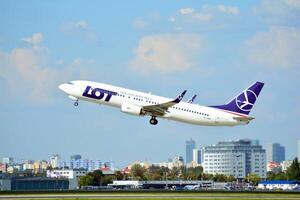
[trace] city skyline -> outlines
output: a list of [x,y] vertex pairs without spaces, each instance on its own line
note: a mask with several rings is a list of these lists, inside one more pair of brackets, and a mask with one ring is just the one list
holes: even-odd
[[[185,140],[185,145],[182,145],[182,150],[183,148],[185,153],[179,154],[174,153],[160,160],[156,159],[150,160],[146,158],[144,159],[140,159],[136,158],[136,159],[123,161],[119,163],[114,163],[114,166],[115,164],[117,168],[122,168],[132,162],[137,161],[149,161],[154,163],[157,162],[170,159],[170,157],[175,156],[183,155],[187,156],[188,152],[191,153],[191,161],[193,161],[194,157],[194,150],[201,151],[203,147],[208,147],[219,142],[230,142],[242,140],[248,140],[255,144],[260,145],[265,149],[266,149],[266,163],[269,163],[268,159],[269,155],[269,148],[271,144],[279,145],[280,147],[284,149],[284,153],[286,151],[285,146],[283,146],[279,143],[275,142],[276,143],[267,143],[266,145],[262,145],[260,140],[255,139],[243,138],[234,139],[222,140],[217,141],[211,144],[200,145],[198,146],[196,141],[191,138],[189,140]],[[59,156],[59,160],[63,163],[68,163],[67,159],[68,160],[70,161],[74,160],[79,159],[78,156],[80,159],[87,160],[104,160],[100,158],[91,158],[88,156],[82,156],[82,154],[77,152],[77,153],[69,155],[62,157],[60,153],[48,153],[48,157],[46,159],[45,157],[39,158],[29,158],[26,156],[21,158],[12,156],[10,155],[0,156],[0,158],[4,159],[11,159],[16,163],[24,161],[47,161],[51,162],[51,157],[55,156]],[[287,160],[292,160],[299,156],[296,154],[290,158],[286,158],[282,161]],[[185,156],[184,162],[185,164],[189,164],[192,162],[187,162],[186,158]],[[297,151],[299,148],[300,140],[298,140],[297,143]],[[112,160],[107,160],[110,162],[114,162],[114,160],[110,159]],[[6,163],[1,160],[0,163]],[[186,150],[190,150],[191,148],[191,152]],[[192,147],[190,143],[191,143],[192,141]]]
[[[220,143],[226,143],[242,141],[249,141],[253,145],[263,146],[261,148],[265,149],[266,159],[266,165],[270,163],[275,162],[279,164],[283,161],[291,161],[298,156],[297,155],[290,159],[283,159],[281,154],[278,156],[275,152],[275,156],[270,150],[270,146],[280,147],[280,151],[282,148],[285,153],[285,147],[278,143],[270,143],[265,146],[260,144],[260,141],[256,139],[242,139],[242,138],[235,140],[230,140],[216,141],[215,143],[202,146],[197,146],[195,141],[191,138],[185,141],[185,146],[181,147],[185,149],[186,156],[190,153],[191,159],[189,163],[185,158],[184,163],[188,166],[193,166],[199,164],[199,160],[203,161],[202,155],[204,149],[217,145]],[[97,158],[93,159],[84,157],[80,154],[73,154],[68,156],[68,159],[62,157],[57,152],[56,154],[52,154],[47,158],[37,159],[23,158],[21,159],[9,156],[3,157],[0,163],[8,163],[12,162],[14,163],[18,163],[26,161],[49,161],[49,163],[52,167],[52,159],[56,164],[54,165],[59,165],[59,168],[69,167],[75,164],[71,163],[78,160],[85,161],[90,161],[95,162],[99,161],[101,163],[110,163],[114,166],[119,169],[123,168],[130,163],[139,161],[143,161],[152,163],[156,163],[160,162],[165,163],[170,160],[172,160],[172,156],[176,158],[178,157],[182,157],[182,155],[175,154],[171,155],[164,159],[160,160],[136,159],[123,161],[124,164],[116,163],[112,160],[110,160],[103,162],[102,158]],[[280,161],[273,160],[269,158],[272,157],[276,159],[280,158]],[[278,150],[274,147],[275,151]]]
[[[63,159],[79,151],[82,156],[93,159],[112,160],[122,166],[129,160],[150,160],[154,162],[164,160],[175,155],[185,155],[184,141],[192,137],[199,147],[225,140],[237,140],[241,138],[258,139],[263,146],[271,142],[277,142],[286,147],[286,159],[293,159],[297,154],[300,125],[297,121],[300,115],[299,70],[298,48],[300,44],[300,6],[298,2],[285,0],[273,1],[269,0],[239,1],[198,1],[194,0],[180,1],[108,1],[83,1],[67,2],[30,0],[26,1],[4,0],[0,2],[0,86],[1,92],[0,109],[0,157],[10,156],[15,158],[30,157],[34,159],[42,159],[58,152]],[[265,85],[250,115],[255,118],[250,124],[242,127],[201,127],[164,120],[154,127],[150,126],[147,117],[126,116],[119,110],[82,102],[75,108],[71,99],[67,99],[63,93],[57,88],[59,84],[78,79],[101,82],[172,98],[185,89],[187,93],[184,102],[194,95],[198,95],[194,102],[203,105],[217,105],[228,102],[231,98],[255,81],[263,81]]]
[[[0,174],[19,174],[26,173],[43,174],[47,169],[47,175],[49,169],[58,170],[60,175],[65,173],[60,170],[84,169],[87,173],[96,170],[100,170],[107,174],[119,171],[123,173],[128,173],[133,166],[137,164],[146,169],[152,166],[155,167],[163,167],[171,170],[175,168],[196,169],[199,167],[202,168],[204,173],[214,175],[221,174],[239,179],[245,179],[250,174],[255,174],[264,180],[267,176],[267,172],[272,172],[277,173],[282,172],[286,172],[295,160],[284,160],[281,152],[284,147],[277,143],[275,143],[268,145],[267,150],[260,144],[259,140],[240,139],[233,141],[218,141],[217,143],[204,146],[197,149],[196,146],[196,142],[191,138],[186,141],[186,153],[190,153],[190,149],[192,149],[192,161],[184,161],[183,156],[177,155],[172,158],[168,158],[168,161],[152,162],[148,160],[142,161],[137,160],[133,161],[127,161],[126,166],[116,167],[114,161],[104,161],[99,159],[95,160],[84,158],[79,154],[70,155],[69,161],[64,160],[57,154],[52,155],[49,159],[40,161],[41,160],[27,160],[17,161],[11,157],[4,157],[0,163]],[[271,159],[267,160],[267,157],[271,157]]]

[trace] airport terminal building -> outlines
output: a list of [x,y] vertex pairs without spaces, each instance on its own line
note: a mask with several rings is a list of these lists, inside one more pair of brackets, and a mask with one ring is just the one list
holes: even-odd
[[231,175],[237,178],[241,179],[245,178],[249,174],[257,174],[261,178],[266,178],[266,153],[264,148],[260,145],[258,141],[254,140],[239,140],[237,141],[228,141],[220,142],[215,145],[208,146],[202,148],[203,159],[202,163],[204,171],[204,173],[215,174],[220,174]]
[[0,176],[0,191],[33,191],[60,190],[69,190],[69,180],[64,178],[56,179],[58,178],[38,177],[25,177],[1,178]]

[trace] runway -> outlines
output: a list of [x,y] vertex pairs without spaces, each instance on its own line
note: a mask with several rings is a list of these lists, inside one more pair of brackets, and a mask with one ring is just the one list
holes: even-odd
[[276,199],[280,200],[287,199],[295,199],[300,200],[300,194],[286,194],[288,195],[282,194],[277,195],[275,194],[250,194],[252,193],[246,194],[196,194],[180,194],[175,194],[27,194],[22,194],[14,195],[16,194],[8,195],[0,195],[0,199],[18,200],[23,199],[21,200],[38,199],[204,199],[249,199],[253,200],[260,199]]

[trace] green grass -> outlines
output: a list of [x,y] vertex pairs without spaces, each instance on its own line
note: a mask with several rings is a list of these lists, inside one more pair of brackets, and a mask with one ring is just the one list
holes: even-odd
[[[7,195],[12,196],[21,196],[23,200],[28,200],[34,198],[23,198],[27,195],[60,195],[64,196],[75,195],[79,195],[79,196],[75,198],[51,198],[51,200],[115,200],[122,200],[126,199],[135,200],[163,200],[170,199],[193,200],[197,199],[206,200],[239,200],[237,199],[245,200],[276,199],[276,200],[295,199],[300,199],[300,192],[293,192],[271,191],[265,191],[261,192],[255,191],[250,192],[250,191],[243,192],[231,191],[167,191],[70,191],[48,192],[44,191],[32,192],[27,192],[13,191],[11,192],[0,192],[0,200],[1,200],[1,196]],[[92,197],[93,195],[105,196],[105,198]],[[130,198],[123,198],[118,196],[130,196]],[[90,196],[90,198],[86,198],[81,196],[80,195]],[[38,200],[35,197],[34,200]]]
[[[192,198],[186,197],[180,198],[176,197],[160,198],[159,197],[155,198],[148,197],[136,198],[132,197],[128,198],[117,198],[113,197],[101,198],[66,198],[54,198],[56,199],[51,198],[51,200],[122,200],[126,199],[135,200],[165,200],[169,199],[188,200],[193,200],[197,199],[206,200],[255,200],[274,199],[271,197],[252,197],[247,196],[241,197],[242,196],[239,196],[235,197],[226,197],[228,198],[220,197],[196,197]],[[300,197],[296,198],[298,197],[293,198],[287,197],[281,196],[283,197],[276,197],[276,200],[289,200],[294,199],[292,200],[299,199],[300,199]],[[28,200],[38,200],[35,198],[36,199],[31,199],[23,198],[21,199]]]
[[214,195],[221,194],[229,194],[233,195],[235,194],[239,195],[244,194],[248,195],[251,194],[267,194],[272,195],[270,194],[279,195],[281,194],[286,195],[294,194],[296,195],[300,195],[300,191],[246,191],[235,191],[213,190],[207,190],[191,191],[185,190],[181,191],[161,190],[101,190],[76,190],[48,191],[44,191],[39,190],[35,191],[0,191],[0,195],[7,194],[67,194],[106,194],[111,195],[116,194],[126,194],[135,195],[133,194],[139,195],[143,194],[147,195],[151,194],[155,195],[157,194],[161,195],[166,194],[164,195],[175,194],[182,194],[187,195],[191,194],[191,195],[195,194],[199,195],[200,194],[210,194]]
[[[56,200],[124,200],[124,197],[123,199],[119,198],[101,198],[97,199],[83,198],[73,198],[69,199],[53,199]],[[237,200],[240,198],[200,198],[198,199],[205,200]],[[142,198],[142,200],[168,200],[165,198]],[[194,200],[198,198],[168,198],[170,199],[187,200]],[[240,200],[263,200],[265,199],[259,198],[244,198]],[[284,200],[287,198],[276,198],[276,200]],[[141,200],[141,198],[138,199],[130,198],[130,200]],[[24,199],[27,200],[38,200],[36,199]],[[272,198],[267,198],[270,199]],[[51,200],[53,200],[52,198]]]

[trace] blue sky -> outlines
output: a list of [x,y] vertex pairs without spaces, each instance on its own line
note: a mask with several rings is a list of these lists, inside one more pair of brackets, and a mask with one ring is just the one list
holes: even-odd
[[[84,157],[93,159],[112,160],[118,166],[123,166],[136,160],[155,162],[164,161],[176,155],[184,155],[184,141],[191,138],[196,140],[197,146],[213,144],[219,141],[244,138],[259,139],[263,145],[272,142],[278,142],[286,146],[286,157],[291,160],[296,154],[296,140],[300,139],[298,120],[300,116],[299,74],[300,64],[299,57],[300,35],[300,2],[295,0],[229,1],[62,1],[11,1],[1,0],[0,5],[0,87],[1,91],[0,108],[0,157],[12,156],[18,159],[45,159],[57,152],[67,161],[71,154],[80,153]],[[150,126],[147,117],[136,117],[123,114],[117,109],[81,102],[79,108],[74,108],[73,103],[56,87],[61,83],[77,79],[84,79],[107,83],[170,97],[174,97],[184,89],[188,90],[187,97],[198,93],[197,103],[204,105],[212,105],[225,103],[253,82],[259,80],[266,84],[251,114],[257,119],[247,126],[229,128],[223,127],[204,127],[184,124],[160,119],[158,126]]]

